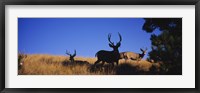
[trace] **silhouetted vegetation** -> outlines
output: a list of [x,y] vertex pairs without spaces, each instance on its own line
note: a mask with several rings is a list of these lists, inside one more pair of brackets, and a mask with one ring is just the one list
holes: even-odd
[[151,41],[152,46],[152,50],[153,51],[149,52],[149,60],[153,60],[156,62],[161,62],[165,63],[161,65],[161,73],[164,74],[174,74],[178,75],[182,74],[182,19],[180,18],[145,18],[145,22],[143,26],[143,30],[144,30],[149,33],[150,33],[158,29],[162,32],[158,35],[152,34],[150,39]]
[[139,67],[138,66],[134,66],[130,64],[124,63],[125,64],[121,64],[121,65],[117,67],[116,72],[117,75],[135,75],[142,74],[141,72],[140,74]]

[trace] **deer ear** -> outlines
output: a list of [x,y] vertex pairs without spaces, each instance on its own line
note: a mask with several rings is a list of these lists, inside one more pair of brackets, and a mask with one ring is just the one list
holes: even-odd
[[113,45],[111,44],[108,45],[111,47],[113,47]]
[[77,55],[75,54],[71,55],[74,57]]
[[72,57],[71,53],[69,56]]
[[74,57],[76,56],[76,50],[74,50],[73,58]]
[[120,47],[121,43],[119,41],[119,44],[118,42],[116,46],[119,47]]

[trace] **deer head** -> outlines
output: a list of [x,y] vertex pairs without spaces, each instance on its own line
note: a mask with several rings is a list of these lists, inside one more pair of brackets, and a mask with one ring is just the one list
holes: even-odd
[[144,50],[140,48],[140,50],[141,50],[143,55],[145,55],[147,50],[147,48]]
[[119,32],[118,34],[120,39],[119,42],[117,42],[116,46],[113,41],[112,43],[110,39],[111,39],[111,34],[108,34],[108,37],[109,45],[112,49],[113,48],[114,51],[118,51],[118,47],[119,48],[121,44],[122,38],[120,34]]
[[70,54],[70,52],[66,50],[66,54],[70,56],[70,59],[68,59],[72,62],[74,62],[74,58],[76,55],[76,50],[74,50],[74,54],[72,54],[74,55]]

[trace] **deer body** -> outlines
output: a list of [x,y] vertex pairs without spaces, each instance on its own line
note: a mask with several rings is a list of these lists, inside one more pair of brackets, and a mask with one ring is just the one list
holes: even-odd
[[96,55],[98,59],[99,60],[109,63],[118,62],[119,58],[120,60],[120,55],[118,51],[112,51],[100,50],[102,51],[98,51],[96,54]]
[[140,53],[128,52],[121,52],[120,55],[120,59],[125,59],[125,60],[129,59],[134,60],[140,60],[144,57],[145,53],[146,55],[147,47],[146,50],[140,49],[142,51],[141,55]]
[[97,60],[94,65],[95,65],[100,62],[102,62],[102,67],[105,62],[113,64],[111,65],[114,66],[114,63],[115,61],[118,66],[118,62],[120,58],[120,54],[118,50],[119,46],[120,48],[122,38],[121,37],[121,36],[118,32],[120,39],[120,40],[116,45],[112,42],[110,41],[111,35],[110,33],[108,36],[108,41],[110,42],[109,45],[112,49],[113,47],[113,51],[109,51],[103,50],[98,51],[95,56],[97,57]]

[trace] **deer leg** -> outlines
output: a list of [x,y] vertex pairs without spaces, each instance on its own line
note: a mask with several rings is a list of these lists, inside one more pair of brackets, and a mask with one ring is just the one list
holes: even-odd
[[126,63],[128,58],[127,57],[127,56],[124,57],[125,61]]
[[103,60],[101,65],[103,68],[103,66],[105,62]]
[[96,64],[100,62],[100,60],[97,60],[94,64],[96,67]]
[[116,62],[116,63],[118,67],[119,61]]
[[127,61],[126,57],[125,59],[124,59],[126,63]]
[[113,69],[114,65],[114,61],[113,63],[111,63]]
[[125,59],[128,59],[127,55],[126,57],[125,55]]
[[99,67],[100,67],[100,71],[103,71],[103,66],[105,62],[103,60],[102,63]]

